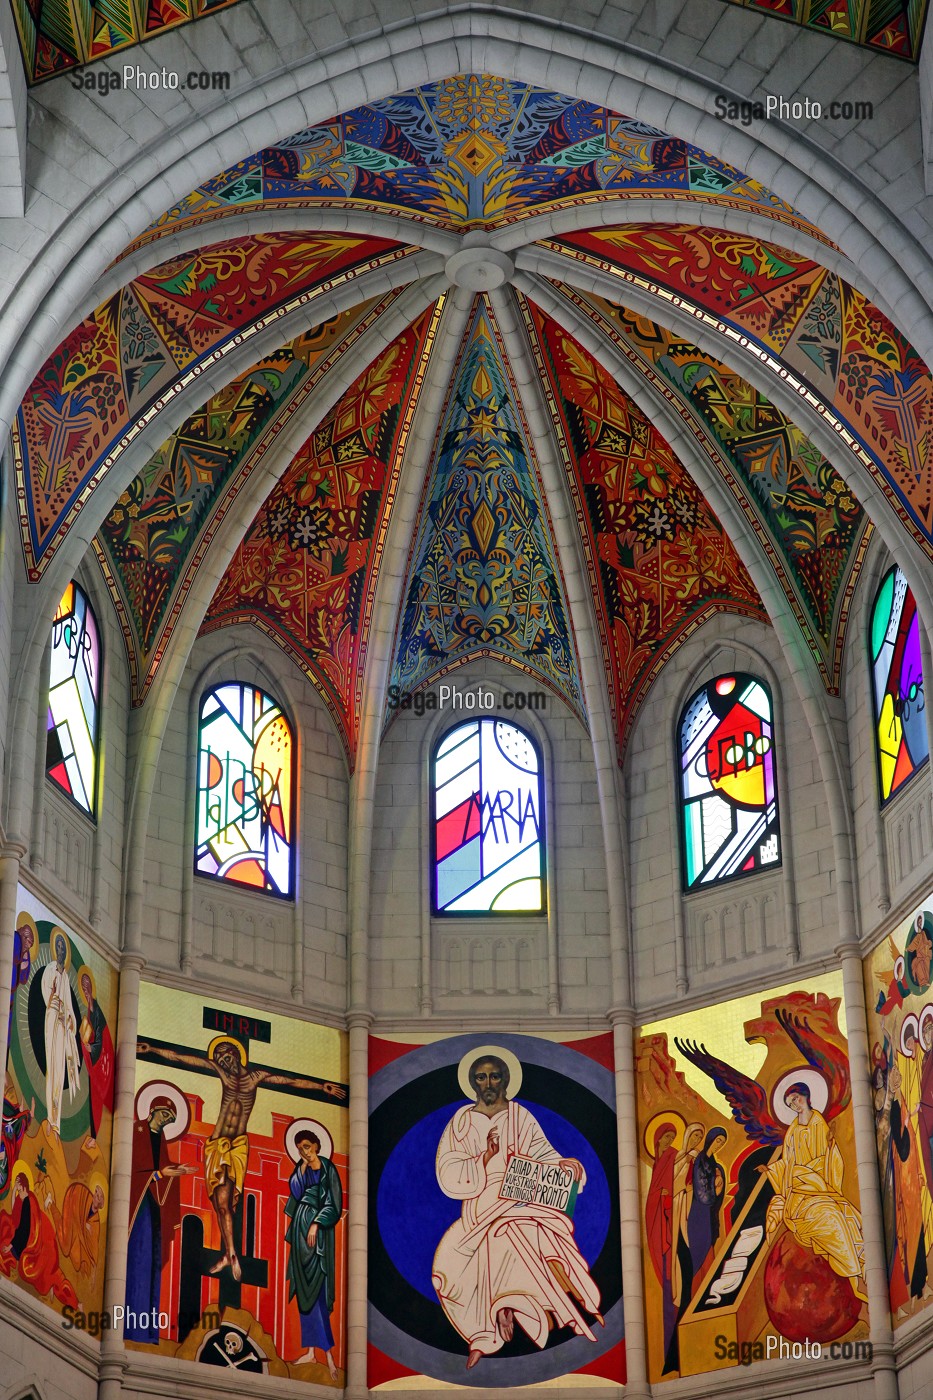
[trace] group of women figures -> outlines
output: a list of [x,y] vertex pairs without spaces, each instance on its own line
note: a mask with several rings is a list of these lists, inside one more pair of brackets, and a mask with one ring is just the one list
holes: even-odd
[[677,1128],[673,1122],[661,1122],[654,1132],[654,1164],[646,1204],[646,1225],[650,1255],[662,1292],[665,1355],[663,1373],[679,1369],[677,1327],[710,1265],[720,1233],[720,1215],[725,1192],[725,1173],[714,1152],[727,1135],[723,1127],[714,1127],[705,1132],[702,1123],[686,1124],[680,1149],[676,1148]]

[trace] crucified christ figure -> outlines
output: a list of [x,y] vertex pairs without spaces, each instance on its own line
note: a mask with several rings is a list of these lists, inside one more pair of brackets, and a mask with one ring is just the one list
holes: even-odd
[[338,1084],[311,1079],[303,1075],[249,1068],[245,1048],[238,1042],[222,1036],[212,1041],[206,1054],[152,1046],[144,1040],[137,1041],[137,1053],[152,1055],[165,1062],[215,1072],[222,1086],[221,1102],[216,1124],[205,1145],[205,1186],[219,1224],[224,1254],[210,1272],[216,1276],[228,1265],[236,1281],[240,1281],[242,1273],[234,1242],[234,1212],[241,1193],[248,1163],[249,1141],[246,1130],[259,1087],[281,1087],[321,1091],[337,1100],[346,1098],[346,1090]]

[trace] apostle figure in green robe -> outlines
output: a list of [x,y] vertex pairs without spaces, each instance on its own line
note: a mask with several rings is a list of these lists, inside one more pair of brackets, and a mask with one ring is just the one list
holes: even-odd
[[330,1319],[336,1295],[335,1260],[335,1228],[342,1213],[342,1189],[336,1166],[326,1157],[320,1156],[321,1140],[306,1128],[296,1134],[294,1141],[299,1157],[289,1183],[290,1194],[284,1210],[289,1219],[285,1239],[290,1247],[288,1270],[290,1285],[289,1297],[297,1300],[300,1317],[302,1343],[307,1349],[295,1365],[315,1361],[315,1348],[323,1351],[330,1375],[336,1381],[338,1373],[333,1354],[334,1340]]

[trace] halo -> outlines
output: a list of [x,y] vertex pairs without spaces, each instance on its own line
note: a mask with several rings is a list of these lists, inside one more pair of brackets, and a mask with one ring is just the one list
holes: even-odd
[[15,1185],[16,1176],[22,1176],[25,1180],[28,1188],[30,1192],[34,1192],[35,1186],[34,1176],[30,1165],[24,1161],[17,1161],[14,1167],[11,1179],[11,1186]]
[[905,959],[903,955],[898,955],[894,963],[893,974],[895,982],[900,983],[903,979],[905,972]]
[[296,1164],[301,1160],[299,1152],[295,1144],[295,1138],[298,1132],[305,1130],[313,1133],[320,1140],[320,1155],[332,1160],[333,1152],[333,1140],[331,1135],[325,1127],[317,1120],[306,1118],[301,1118],[292,1121],[286,1130],[285,1137],[285,1149],[290,1159]]
[[927,1002],[920,1012],[918,1026],[918,1038],[923,1045],[923,1032],[926,1022],[933,1019],[933,1003]]
[[77,991],[82,992],[82,979],[86,974],[89,978],[91,983],[91,996],[95,1001],[97,997],[96,980],[90,967],[86,965],[82,965],[78,970],[76,977]]
[[682,1145],[685,1122],[681,1114],[675,1111],[657,1113],[651,1118],[646,1126],[644,1134],[644,1146],[649,1159],[654,1160],[655,1156],[654,1138],[656,1130],[662,1123],[666,1122],[672,1125],[676,1131],[673,1145],[679,1150]]
[[162,1097],[169,1099],[175,1108],[175,1122],[166,1126],[163,1130],[163,1135],[166,1141],[172,1141],[186,1132],[190,1121],[190,1110],[188,1101],[177,1086],[167,1081],[154,1080],[149,1082],[140,1088],[136,1095],[135,1114],[137,1121],[145,1122],[148,1118],[153,1100]]
[[39,940],[39,936],[37,924],[34,918],[26,911],[22,911],[16,917],[14,928],[18,931],[24,926],[28,927],[32,933],[33,937],[33,947],[38,951]]
[[50,962],[54,964],[57,962],[56,956],[55,945],[58,937],[61,936],[65,942],[66,952],[64,964],[64,970],[67,971],[71,968],[71,948],[70,941],[64,930],[60,926],[54,925],[50,931],[48,939],[48,945],[50,952]]
[[485,1056],[494,1056],[500,1059],[507,1065],[509,1072],[509,1082],[506,1093],[506,1099],[514,1098],[521,1088],[523,1073],[521,1065],[514,1053],[498,1045],[487,1044],[468,1051],[461,1059],[458,1068],[458,1083],[465,1097],[475,1102],[476,1093],[469,1080],[469,1070],[472,1064]]
[[246,1067],[247,1061],[247,1055],[245,1050],[241,1043],[230,1035],[221,1035],[214,1038],[208,1046],[207,1055],[208,1059],[213,1059],[214,1051],[219,1044],[226,1043],[233,1045],[239,1055],[243,1067]]
[[784,1096],[791,1085],[798,1082],[805,1083],[810,1090],[812,1108],[821,1113],[827,1105],[829,1093],[827,1082],[817,1070],[807,1067],[799,1067],[788,1072],[779,1079],[772,1092],[772,1110],[776,1118],[782,1123],[789,1124],[796,1120],[796,1115],[784,1101]]
[[908,1052],[905,1043],[905,1034],[908,1027],[913,1029],[916,1044],[920,1039],[919,1024],[917,1015],[912,1012],[905,1016],[901,1026],[899,1042],[899,1046],[902,1054],[909,1059],[913,1059],[913,1051]]
[[88,1180],[87,1184],[92,1193],[98,1185],[100,1186],[104,1195],[104,1203],[99,1212],[101,1219],[105,1218],[109,1204],[109,1192],[107,1180],[102,1172],[96,1171],[91,1174]]

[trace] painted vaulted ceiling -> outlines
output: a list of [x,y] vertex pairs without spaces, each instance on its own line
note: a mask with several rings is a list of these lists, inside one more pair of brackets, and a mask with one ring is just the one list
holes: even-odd
[[729,0],[735,4],[786,20],[815,31],[910,60],[918,60],[927,9],[927,0]]
[[[94,502],[97,557],[124,631],[135,704],[145,704],[174,639],[239,624],[269,635],[322,692],[353,765],[373,625],[393,638],[389,682],[411,692],[474,657],[498,657],[556,693],[587,723],[580,628],[596,628],[585,653],[601,655],[620,757],[655,676],[682,642],[718,612],[768,620],[766,601],[784,598],[826,691],[838,691],[849,606],[872,527],[852,486],[854,462],[869,474],[905,527],[933,558],[933,479],[928,428],[933,392],[929,368],[879,310],[811,255],[818,231],[763,187],[704,152],[601,107],[486,75],[468,73],[356,110],[258,153],[192,192],[142,236],[127,281],[69,333],[35,376],[12,429],[26,576],[38,587],[82,511]],[[789,388],[834,432],[839,450],[828,459],[765,391],[762,379]],[[318,231],[264,231],[264,211],[312,207]],[[202,226],[203,246],[158,262],[162,236]],[[694,451],[682,461],[663,434],[675,415]],[[757,238],[721,227],[738,212],[756,218]],[[432,224],[431,252],[415,247],[415,223]],[[496,233],[507,226],[511,259],[495,252]],[[379,572],[391,539],[393,565],[382,593]],[[247,211],[252,232],[227,225],[224,218]],[[729,538],[729,520],[744,522],[740,547]],[[464,255],[481,280],[461,279]]]
[[240,0],[81,0],[11,0],[27,81],[33,84],[119,52],[178,26],[236,4]]
[[559,565],[530,435],[495,319],[485,298],[474,302],[434,444],[409,571],[409,580],[399,625],[392,683],[403,692],[412,692],[466,660],[479,656],[497,656],[521,668],[561,693],[578,714],[583,715],[578,666]]

